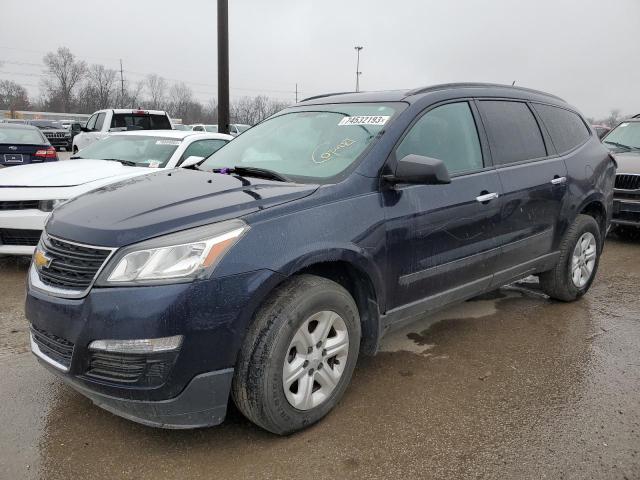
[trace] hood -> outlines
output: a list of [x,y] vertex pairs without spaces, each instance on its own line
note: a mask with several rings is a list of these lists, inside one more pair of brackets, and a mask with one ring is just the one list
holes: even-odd
[[134,175],[149,174],[154,171],[146,167],[129,167],[115,161],[79,159],[75,160],[51,162],[38,164],[23,165],[19,167],[0,169],[0,188],[5,187],[65,187],[81,185],[105,179],[110,179],[114,181]]
[[248,177],[240,177],[185,169],[168,170],[129,179],[94,190],[63,205],[54,211],[49,220],[46,228],[49,234],[80,243],[114,247],[119,247],[177,231],[239,217],[307,196],[317,189],[318,185],[288,183]]
[[640,151],[631,151],[618,153],[613,154],[614,157],[618,165],[616,174],[640,174]]

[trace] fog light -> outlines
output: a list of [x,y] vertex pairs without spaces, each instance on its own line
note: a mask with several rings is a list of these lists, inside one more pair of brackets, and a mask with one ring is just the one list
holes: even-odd
[[112,352],[125,353],[140,354],[164,352],[172,351],[178,349],[181,345],[183,338],[182,334],[175,336],[151,339],[117,340],[96,340],[90,343],[89,349],[94,350]]

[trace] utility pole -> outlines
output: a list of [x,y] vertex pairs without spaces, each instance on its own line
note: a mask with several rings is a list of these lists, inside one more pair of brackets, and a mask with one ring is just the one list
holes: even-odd
[[364,48],[361,46],[356,46],[354,47],[357,53],[356,77],[356,92],[359,92],[359,76],[363,73],[359,71],[359,63],[360,51]]
[[229,110],[229,57],[228,34],[228,0],[217,0],[217,22],[218,56],[218,132],[228,134],[229,130],[230,117]]
[[124,107],[124,83],[123,70],[122,59],[120,59],[120,67],[121,87],[121,92],[120,107]]

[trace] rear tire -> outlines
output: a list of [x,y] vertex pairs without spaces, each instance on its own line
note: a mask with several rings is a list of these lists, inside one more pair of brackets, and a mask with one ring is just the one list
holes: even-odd
[[580,214],[566,232],[560,247],[560,257],[554,269],[539,274],[540,286],[545,293],[554,299],[567,302],[573,301],[583,296],[589,289],[596,275],[602,247],[602,239],[599,225],[593,217],[586,215]]
[[238,409],[252,422],[273,433],[284,435],[306,428],[323,418],[340,400],[349,383],[357,360],[361,334],[359,313],[353,298],[343,287],[327,279],[311,275],[301,275],[293,278],[277,289],[260,309],[248,331],[232,382],[232,395]]

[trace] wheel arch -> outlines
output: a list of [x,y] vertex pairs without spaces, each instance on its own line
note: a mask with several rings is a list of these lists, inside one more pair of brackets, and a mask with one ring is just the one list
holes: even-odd
[[603,244],[607,233],[607,228],[609,220],[607,210],[605,204],[604,199],[597,195],[593,195],[585,200],[581,206],[577,210],[577,214],[582,214],[590,216],[596,220],[600,228],[602,239],[601,238]]

